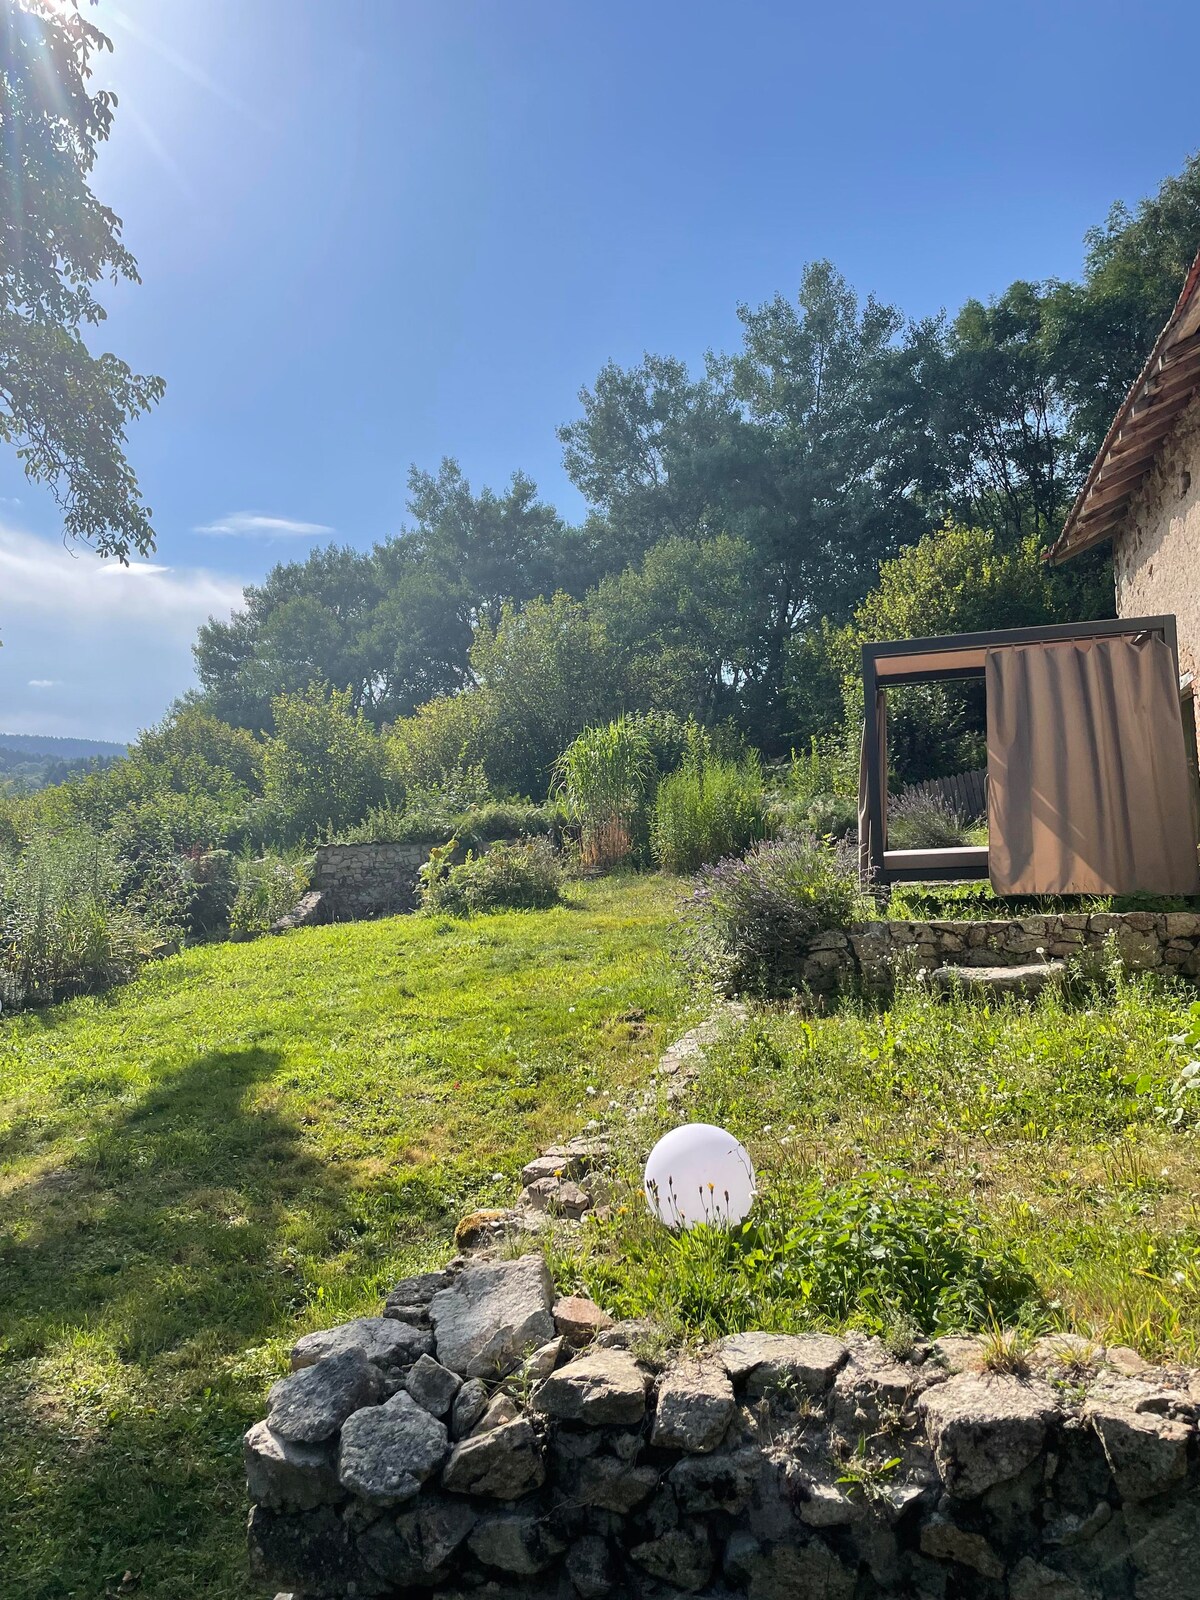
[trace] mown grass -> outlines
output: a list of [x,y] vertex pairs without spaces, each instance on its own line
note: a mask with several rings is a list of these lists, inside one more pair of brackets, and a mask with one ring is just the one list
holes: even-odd
[[1110,1343],[1130,1343],[1148,1354],[1200,1360],[1200,1174],[1196,1159],[1200,1090],[1183,1070],[1195,1053],[1194,987],[1117,977],[1069,1000],[1049,992],[1033,1007],[940,1000],[914,987],[882,1013],[848,1005],[823,1017],[781,1007],[757,1009],[745,1026],[729,1028],[703,1068],[688,1107],[689,1118],[724,1125],[747,1144],[759,1172],[761,1193],[750,1226],[732,1240],[718,1233],[675,1239],[647,1221],[638,1190],[639,1156],[671,1117],[662,1109],[631,1133],[623,1185],[612,1221],[590,1229],[588,1245],[562,1261],[559,1269],[624,1314],[648,1314],[685,1335],[753,1326],[784,1329],[852,1321],[889,1335],[915,1321],[928,1332],[1016,1319],[1032,1327],[1070,1327]]
[[[672,1333],[693,1337],[736,1328],[868,1325],[902,1345],[916,1330],[1010,1323],[1069,1327],[1154,1354],[1200,1360],[1200,1090],[1183,1069],[1196,1051],[1192,988],[1110,972],[1071,996],[991,1009],[905,989],[889,1009],[762,1006],[721,1036],[683,1107],[630,1111],[663,1044],[700,1012],[671,952],[677,880],[633,877],[572,886],[565,906],[458,921],[407,917],[186,952],[108,996],[2,1020],[0,1035],[0,1593],[40,1600],[134,1592],[158,1600],[248,1600],[259,1593],[245,1570],[240,1439],[299,1332],[371,1310],[395,1277],[446,1257],[455,1220],[474,1206],[511,1201],[523,1159],[597,1114],[610,1119],[625,1159],[611,1218],[552,1248],[561,1286],[584,1286],[619,1314],[651,1313]],[[763,1182],[752,1225],[744,1234],[673,1237],[649,1222],[636,1186],[649,1142],[679,1117],[722,1123],[748,1143]]]
[[512,1201],[519,1168],[544,1142],[582,1127],[603,1095],[641,1082],[684,1004],[683,985],[663,947],[677,892],[671,880],[645,877],[574,886],[564,907],[455,922],[414,917],[313,930],[276,940],[195,949],[158,965],[110,996],[4,1019],[0,1036],[0,1592],[32,1600],[103,1596],[119,1589],[160,1600],[234,1600],[259,1594],[245,1570],[240,1439],[300,1331],[378,1309],[379,1294],[399,1276],[448,1254],[454,1222],[474,1205]]

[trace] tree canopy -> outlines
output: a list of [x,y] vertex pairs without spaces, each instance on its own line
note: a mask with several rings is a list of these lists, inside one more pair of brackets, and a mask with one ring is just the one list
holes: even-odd
[[[580,393],[578,414],[559,429],[565,469],[588,507],[579,525],[571,526],[519,471],[503,491],[473,490],[455,460],[410,475],[410,525],[368,553],[332,548],[274,570],[229,623],[207,623],[196,646],[202,702],[222,718],[270,732],[274,697],[328,684],[379,727],[399,719],[407,759],[421,772],[466,753],[518,787],[539,788],[558,745],[593,716],[657,709],[714,726],[728,721],[770,756],[844,724],[845,641],[879,628],[902,631],[1108,614],[1113,602],[1110,562],[1102,550],[1052,572],[1039,559],[1056,532],[1116,406],[1169,313],[1200,238],[1200,157],[1132,212],[1118,208],[1089,236],[1079,281],[1016,282],[989,303],[969,299],[953,314],[909,322],[898,308],[857,295],[828,261],[804,267],[796,296],[738,308],[740,339],[732,351],[710,353],[698,372],[674,356],[649,353],[628,368],[609,362]],[[942,759],[914,735],[910,767]]]
[[138,280],[136,262],[121,239],[121,220],[92,193],[89,181],[99,147],[109,136],[116,100],[109,90],[89,90],[94,55],[112,48],[109,39],[81,13],[82,0],[0,0],[0,304],[0,438],[15,447],[29,478],[49,484],[63,512],[65,533],[121,560],[155,547],[150,515],[124,452],[127,424],[162,398],[163,379],[137,374],[111,352],[94,353],[85,335],[107,315],[94,290],[101,281]]

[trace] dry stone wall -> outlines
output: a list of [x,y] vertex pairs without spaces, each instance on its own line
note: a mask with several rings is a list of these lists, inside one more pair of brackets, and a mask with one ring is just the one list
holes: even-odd
[[931,972],[948,967],[1016,967],[1114,951],[1130,971],[1170,970],[1191,977],[1200,976],[1200,914],[1133,912],[1089,915],[1081,912],[988,921],[954,920],[865,922],[846,929],[822,932],[792,956],[781,956],[777,972],[780,989],[802,986],[822,994],[857,986],[874,993],[887,993],[899,972]]
[[578,1302],[558,1301],[543,1254],[507,1260],[465,1260],[397,1284],[383,1313],[299,1341],[289,1374],[272,1388],[268,1416],[245,1435],[250,1547],[258,1576],[299,1600],[339,1596],[489,1596],[511,1600],[660,1600],[684,1594],[764,1600],[863,1600],[870,1595],[936,1600],[1167,1600],[1200,1595],[1200,1468],[1197,1446],[1200,1373],[1148,1367],[1129,1350],[1106,1351],[1066,1335],[1039,1340],[1023,1372],[984,1373],[981,1348],[966,1338],[916,1345],[902,1358],[868,1338],[744,1333],[665,1361],[648,1356],[639,1327],[580,1318]]

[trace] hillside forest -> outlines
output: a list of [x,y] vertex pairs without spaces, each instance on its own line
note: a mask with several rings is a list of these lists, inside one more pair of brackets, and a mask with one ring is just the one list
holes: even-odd
[[[556,829],[562,822],[562,753],[582,731],[627,719],[659,778],[702,751],[763,791],[756,812],[834,835],[852,828],[860,702],[856,655],[861,641],[1111,615],[1113,582],[1104,550],[1053,570],[1042,561],[1119,403],[1167,318],[1200,240],[1200,156],[1132,210],[1118,205],[1088,235],[1078,280],[1014,283],[995,299],[922,321],[855,291],[828,261],[805,267],[795,297],[738,307],[740,342],[694,369],[668,354],[600,369],[559,431],[565,468],[589,510],[572,525],[519,469],[503,488],[473,488],[454,459],[409,473],[409,523],[372,549],[333,545],[273,569],[230,620],[210,619],[194,642],[198,686],[117,760],[38,789],[0,774],[0,906],[9,930],[7,1000],[44,998],[111,977],[127,944],[266,925],[303,885],[305,851],[328,837],[447,839]],[[897,695],[890,728],[893,775],[900,786],[981,763],[981,705],[962,687],[939,685]],[[94,937],[54,918],[86,882]],[[649,826],[628,839],[633,856],[653,851]]]

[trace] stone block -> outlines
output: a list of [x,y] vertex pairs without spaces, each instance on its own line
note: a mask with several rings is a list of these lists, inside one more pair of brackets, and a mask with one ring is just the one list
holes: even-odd
[[949,1493],[963,1499],[979,1496],[996,1484],[1017,1476],[1036,1458],[1045,1445],[1049,1425],[1060,1413],[1054,1390],[1039,1380],[1024,1380],[1010,1376],[988,1376],[963,1373],[926,1391],[918,1402],[939,1471]]
[[645,1415],[648,1377],[629,1352],[618,1350],[593,1350],[560,1368],[538,1387],[533,1396],[534,1409],[559,1419],[586,1423],[590,1425],[616,1424],[627,1425],[640,1422]]
[[733,1388],[725,1369],[714,1361],[682,1364],[672,1369],[660,1386],[651,1437],[656,1446],[698,1453],[712,1452],[720,1444],[734,1415],[735,1401]]
[[379,1403],[383,1394],[383,1380],[379,1369],[357,1348],[351,1348],[279,1380],[269,1391],[267,1420],[272,1432],[279,1437],[300,1444],[318,1444],[333,1437],[348,1417],[362,1407]]
[[434,1295],[430,1308],[438,1358],[444,1365],[466,1377],[501,1376],[512,1370],[529,1350],[545,1344],[556,1335],[551,1310],[555,1293],[545,1257],[537,1253],[510,1260],[493,1261],[466,1267],[453,1286]]
[[542,1448],[528,1420],[520,1419],[454,1445],[442,1475],[442,1483],[448,1491],[504,1500],[514,1500],[545,1482],[545,1468]]

